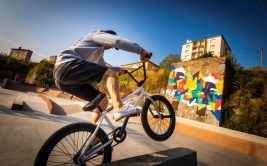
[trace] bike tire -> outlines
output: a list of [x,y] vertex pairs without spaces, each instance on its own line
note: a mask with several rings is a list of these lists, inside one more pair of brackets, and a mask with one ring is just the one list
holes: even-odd
[[[74,149],[72,145],[73,150],[74,150],[73,159],[76,152],[75,151],[80,149],[79,148],[79,143],[78,141],[82,138],[79,138],[79,132],[83,132],[81,146],[90,135],[84,137],[84,133],[87,132],[87,134],[92,134],[96,128],[96,126],[92,124],[88,123],[80,122],[82,123],[76,123],[68,125],[60,129],[48,138],[48,139],[43,145],[39,151],[35,160],[34,166],[46,166],[50,165],[49,160],[48,162],[49,157],[56,157],[51,155],[54,148],[61,142],[62,148],[63,149],[57,147],[57,148],[63,150],[62,155],[65,151],[66,156],[70,158],[70,149],[66,149],[66,147],[65,146],[70,146],[72,142],[74,146]],[[99,164],[106,163],[110,162],[111,160],[112,155],[111,144],[103,149],[103,157]],[[97,134],[96,135],[97,138],[99,138],[101,143],[103,144],[109,141],[108,137],[104,131],[100,128]],[[77,138],[77,131],[78,133],[77,143],[75,139],[75,134]],[[62,165],[57,161],[53,162],[59,164],[57,165]],[[73,163],[69,165],[76,165],[73,161]],[[64,137],[67,141],[63,142]],[[56,153],[60,154],[62,153],[57,152],[58,150],[56,151]],[[77,149],[75,150],[75,149],[77,145]],[[73,136],[74,134],[74,138],[73,140]],[[69,145],[67,144],[68,141]],[[62,144],[66,143],[65,145]]]
[[[164,96],[158,95],[153,95],[155,96],[151,96],[151,97],[153,100],[158,106],[163,114],[161,115],[166,114],[166,110],[169,114],[170,115],[163,115],[167,117],[166,118],[160,119],[161,118],[156,118],[152,116],[151,109],[152,108],[150,107],[155,108],[151,101],[148,99],[147,98],[142,108],[141,116],[141,120],[143,128],[147,135],[154,140],[159,141],[164,141],[168,139],[172,134],[175,128],[176,121],[175,114],[174,110],[171,104]],[[165,122],[168,122],[168,118],[169,120],[170,124],[166,127],[166,131],[164,132],[158,133],[154,130],[155,126],[153,127],[152,128],[151,124],[154,118],[155,119],[160,120],[160,122],[155,122],[153,123],[159,124],[163,124],[165,129]],[[151,118],[153,117],[153,118],[152,120]],[[162,131],[161,128],[160,131]]]

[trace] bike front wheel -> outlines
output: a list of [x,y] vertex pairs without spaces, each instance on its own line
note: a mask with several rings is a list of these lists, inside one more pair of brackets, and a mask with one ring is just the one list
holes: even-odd
[[[62,128],[56,132],[44,143],[36,157],[34,165],[36,166],[40,166],[71,165],[99,165],[103,163],[111,162],[111,153],[112,153],[110,145],[104,148],[103,150],[96,154],[89,160],[85,163],[79,163],[78,160],[80,150],[86,143],[92,135],[96,127],[95,125],[88,123],[76,123],[68,125]],[[102,129],[100,128],[96,135],[96,139],[100,140],[97,144],[91,147],[103,144],[109,141],[108,137]]]
[[153,102],[148,99],[147,98],[143,106],[141,116],[142,125],[144,129],[144,130],[149,137],[157,141],[164,141],[168,139],[172,134],[174,130],[176,122],[174,109],[173,108],[169,101],[163,96],[159,95],[155,95],[150,97],[153,101]]

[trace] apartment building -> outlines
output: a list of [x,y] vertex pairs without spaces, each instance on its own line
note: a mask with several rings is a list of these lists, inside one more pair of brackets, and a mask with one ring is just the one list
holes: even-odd
[[210,53],[214,56],[219,57],[226,56],[231,54],[231,50],[224,37],[222,36],[224,35],[218,35],[212,37],[195,41],[187,40],[187,42],[182,46],[181,59],[182,61],[186,61],[197,58],[204,54],[209,53]]
[[25,49],[23,49],[20,47],[18,48],[12,48],[9,56],[18,60],[29,62],[32,55],[33,51]]

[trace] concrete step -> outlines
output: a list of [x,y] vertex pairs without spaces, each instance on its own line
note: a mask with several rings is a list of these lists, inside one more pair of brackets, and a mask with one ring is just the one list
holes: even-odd
[[17,110],[30,111],[30,112],[34,111],[45,112],[49,112],[48,108],[46,104],[41,97],[37,96],[38,95],[31,93],[27,93],[22,92],[18,93],[14,102],[12,106],[12,110]]
[[180,148],[175,148],[163,151],[153,153],[134,157],[128,158],[122,160],[118,160],[111,163],[105,164],[104,165],[108,166],[112,165],[116,166],[117,165],[138,166],[146,166],[157,165],[166,166],[173,165],[192,166],[197,166],[197,152],[187,148],[183,148],[179,147]]

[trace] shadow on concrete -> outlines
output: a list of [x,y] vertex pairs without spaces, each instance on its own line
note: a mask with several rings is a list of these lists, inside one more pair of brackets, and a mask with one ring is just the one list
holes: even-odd
[[207,164],[203,162],[199,161],[198,162],[198,166],[209,166],[211,164]]
[[175,148],[158,152],[153,153],[134,157],[116,161],[113,162],[105,165],[109,166],[110,165],[124,165],[139,166],[158,165],[166,166],[169,165],[173,165],[192,166],[197,166],[197,156],[196,151],[194,151],[190,149],[178,147],[179,148]]
[[15,116],[31,118],[41,120],[57,122],[67,123],[82,122],[80,121],[89,122],[75,117],[64,116],[60,115],[52,115],[33,110],[32,109],[28,111],[11,110],[8,108],[4,106],[0,105],[0,114],[6,114]]
[[52,108],[54,109],[51,110],[51,114],[58,115],[65,115],[66,117],[67,114],[63,108],[59,105],[53,101],[51,99],[51,102],[53,106]]
[[[68,116],[62,115],[54,115],[37,111],[36,111],[33,109],[28,109],[27,111],[19,110],[9,110],[11,109],[5,106],[1,105],[0,106],[0,115],[3,114],[27,118],[29,118],[46,121],[56,122],[69,124],[70,123],[82,122],[86,122],[90,123],[89,118],[88,121],[75,117]],[[127,133],[129,134],[140,135],[142,134],[137,134],[136,131],[133,130],[129,128],[127,128]],[[103,124],[102,122],[101,128],[104,129],[110,129],[109,125],[107,124]],[[135,125],[139,123],[129,122],[128,122],[129,124],[131,123]]]

